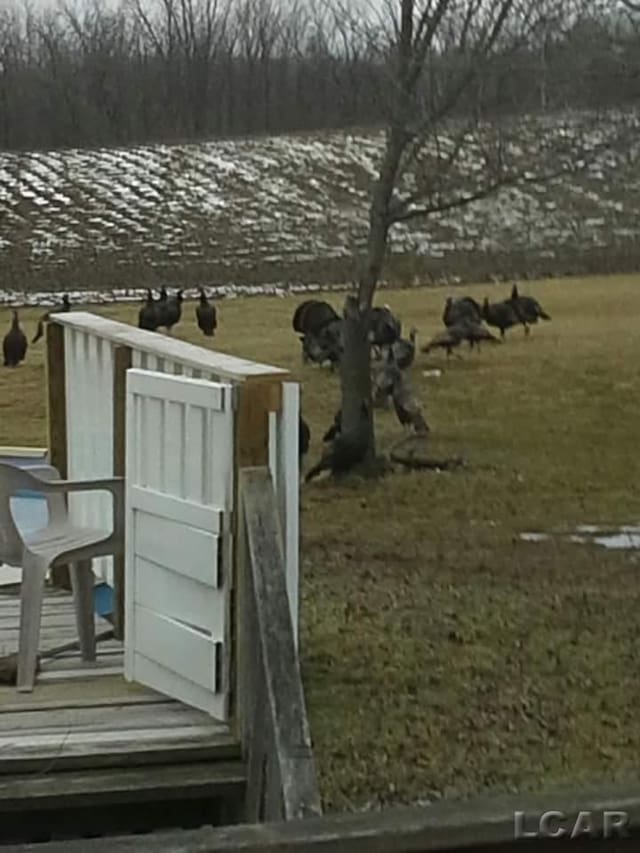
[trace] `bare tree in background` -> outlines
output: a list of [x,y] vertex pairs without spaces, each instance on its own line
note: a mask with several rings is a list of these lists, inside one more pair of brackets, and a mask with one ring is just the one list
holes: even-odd
[[[375,45],[386,65],[391,95],[386,107],[387,123],[385,144],[376,179],[372,187],[367,241],[355,292],[346,299],[344,313],[344,356],[341,369],[343,422],[345,430],[357,426],[363,400],[371,400],[370,349],[367,338],[368,317],[383,269],[391,228],[409,220],[435,216],[497,193],[502,188],[523,181],[545,180],[571,168],[569,157],[561,163],[546,152],[531,151],[523,157],[517,128],[510,130],[491,113],[496,99],[496,81],[510,73],[510,59],[522,48],[537,43],[546,30],[577,10],[570,0],[388,0],[376,26],[367,28],[370,43]],[[376,452],[372,417],[370,431],[370,457]]]

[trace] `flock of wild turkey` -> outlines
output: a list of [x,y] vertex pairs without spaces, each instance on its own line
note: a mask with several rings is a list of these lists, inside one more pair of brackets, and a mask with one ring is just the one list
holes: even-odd
[[[163,285],[158,299],[154,299],[151,289],[147,290],[147,299],[139,311],[137,327],[154,332],[164,327],[170,334],[173,327],[180,321],[182,314],[183,291],[179,290],[170,297]],[[3,339],[3,362],[5,367],[16,367],[25,359],[28,347],[28,341],[20,325],[18,310],[13,309],[11,327]],[[217,314],[215,306],[210,304],[203,288],[200,288],[200,297],[195,311],[197,325],[206,337],[214,336],[217,325]],[[31,343],[36,343],[44,334],[44,325],[52,314],[70,311],[71,305],[68,295],[64,294],[60,305],[53,307],[39,318],[36,332]]]
[[[159,298],[155,300],[150,289],[147,290],[147,298],[138,315],[138,327],[150,331],[156,331],[164,327],[170,334],[173,327],[180,321],[182,314],[183,290],[179,290],[170,297],[163,285],[159,293]],[[214,336],[217,325],[217,312],[215,306],[210,303],[203,288],[199,288],[199,301],[195,311],[198,328],[208,337]]]
[[[387,305],[373,308],[369,314],[368,335],[372,350],[372,402],[375,407],[393,407],[400,423],[421,436],[430,432],[420,404],[412,392],[407,370],[415,360],[417,329],[411,328],[408,338],[403,338],[401,322]],[[515,283],[509,298],[492,304],[485,298],[482,306],[471,297],[447,298],[442,317],[445,328],[421,348],[424,353],[443,348],[449,357],[465,340],[471,350],[484,342],[499,343],[508,329],[522,324],[526,335],[539,319],[551,319],[534,298],[520,295]],[[303,361],[322,365],[328,362],[334,370],[340,363],[344,351],[343,320],[329,303],[311,298],[296,307],[292,323],[301,340]],[[325,469],[337,474],[348,470],[363,459],[368,447],[368,402],[362,402],[360,422],[346,431],[342,426],[342,415],[339,411],[324,436],[325,450],[320,460],[306,475],[307,482]],[[163,285],[156,300],[150,289],[138,315],[138,328],[153,332],[165,328],[169,334],[182,317],[183,290],[170,296]],[[11,326],[3,340],[4,366],[17,367],[25,358],[28,346],[27,338],[20,326],[18,312],[14,309]],[[200,296],[195,312],[197,326],[207,338],[214,336],[217,325],[217,309],[209,302],[204,289],[200,287]],[[51,314],[70,310],[70,300],[65,294],[61,304],[49,310],[40,319],[32,344],[42,337],[44,326]],[[310,429],[300,415],[299,449],[301,460],[310,448]],[[487,326],[499,329],[500,338],[496,337]]]
[[[373,308],[370,313],[368,337],[372,348],[372,402],[375,407],[389,407],[391,402],[401,426],[412,428],[417,435],[425,435],[430,431],[419,402],[411,391],[407,370],[415,359],[417,330],[412,327],[408,338],[403,338],[401,323],[388,306]],[[471,297],[447,298],[442,317],[445,328],[420,349],[426,354],[438,348],[446,351],[448,358],[465,340],[471,350],[485,342],[499,345],[508,329],[518,325],[523,325],[525,334],[529,336],[531,324],[551,319],[535,298],[520,295],[515,283],[509,298],[492,304],[485,298],[482,306]],[[344,350],[343,321],[328,302],[307,299],[297,307],[292,320],[293,329],[301,336],[303,362],[330,363],[332,370],[339,364]],[[347,432],[341,429],[342,412],[337,413],[332,424],[323,437],[325,448],[320,460],[306,475],[307,482],[325,469],[337,474],[343,473],[362,461],[368,449],[368,403],[362,402],[360,421]],[[309,449],[311,431],[301,415],[299,437],[299,451],[301,460]],[[499,339],[486,326],[492,326],[500,331]]]

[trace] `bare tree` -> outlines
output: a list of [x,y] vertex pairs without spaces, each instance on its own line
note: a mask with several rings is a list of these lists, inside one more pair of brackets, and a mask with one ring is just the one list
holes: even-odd
[[[523,46],[538,44],[546,29],[558,23],[565,15],[575,14],[575,7],[564,0],[387,0],[382,15],[368,31],[369,43],[376,45],[387,70],[390,97],[386,107],[386,138],[377,176],[372,187],[366,248],[354,294],[347,297],[344,312],[344,355],[341,372],[343,428],[355,428],[361,416],[361,401],[371,401],[370,350],[367,339],[368,318],[383,268],[391,230],[396,224],[443,214],[498,192],[501,188],[525,181],[547,180],[570,170],[577,153],[572,146],[559,157],[540,139],[540,149],[522,152],[517,124],[498,121],[494,113],[496,79],[509,74],[511,60]],[[370,454],[375,454],[375,439],[371,417]]]

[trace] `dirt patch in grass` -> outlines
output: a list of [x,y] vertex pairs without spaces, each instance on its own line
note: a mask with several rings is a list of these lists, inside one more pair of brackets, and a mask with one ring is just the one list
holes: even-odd
[[[636,437],[640,414],[639,282],[632,276],[534,283],[521,288],[539,298],[554,320],[534,328],[528,341],[519,328],[507,334],[507,343],[453,360],[420,354],[411,372],[414,386],[426,405],[434,456],[465,455],[470,467],[449,473],[395,473],[381,480],[313,483],[302,492],[302,664],[323,795],[327,808],[340,809],[444,797],[465,797],[481,791],[530,790],[637,777],[640,729],[634,724],[640,689],[635,663],[640,629],[637,555],[556,541],[530,543],[519,540],[521,530],[572,530],[581,522],[614,526],[640,520],[639,462]],[[338,398],[338,379],[327,371],[302,365],[290,318],[300,298],[256,298],[220,302],[220,333],[213,343],[220,350],[289,367],[303,384],[303,408],[312,428],[311,460],[320,453],[322,429],[331,421]],[[31,349],[25,367],[0,371],[0,444],[41,444],[44,439],[42,344]],[[419,327],[422,341],[439,329],[444,291],[416,289],[385,295],[406,324]],[[377,436],[383,449],[402,435],[391,411],[377,414]],[[189,302],[176,336],[201,344]],[[138,306],[100,306],[96,312],[134,323]],[[477,298],[508,296],[508,285],[465,288]],[[38,311],[24,311],[25,325],[31,337]],[[441,378],[422,376],[424,369],[442,368]],[[343,296],[333,293],[328,299],[339,307]],[[0,328],[8,327],[8,312],[2,311]]]

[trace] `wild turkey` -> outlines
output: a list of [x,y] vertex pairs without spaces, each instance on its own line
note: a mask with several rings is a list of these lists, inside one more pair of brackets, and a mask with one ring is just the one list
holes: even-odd
[[400,320],[392,313],[388,304],[381,307],[376,307],[371,309],[369,319],[369,340],[372,345],[379,348],[392,345],[400,338],[402,329]]
[[503,338],[506,330],[522,322],[518,316],[512,304],[509,300],[490,304],[488,298],[485,297],[482,311],[483,319],[491,326],[497,327],[500,331],[501,338]]
[[170,334],[174,325],[178,323],[181,317],[183,296],[183,292],[180,288],[173,296],[166,298],[162,313],[162,318],[158,325],[166,328],[168,333]]
[[469,320],[462,320],[457,326],[464,335],[464,339],[469,343],[469,348],[472,349],[476,346],[480,349],[480,343],[485,342],[499,344],[500,340],[493,335],[482,323]]
[[71,305],[68,295],[64,294],[62,298],[62,304],[59,306],[51,309],[40,318],[34,338],[32,339],[32,343],[36,342],[42,337],[44,330],[44,325],[49,319],[52,314],[57,313],[65,313],[70,311]]
[[317,300],[305,300],[296,307],[292,320],[292,327],[294,331],[300,334],[304,334],[303,317],[309,305]]
[[309,426],[300,413],[299,418],[299,460],[302,461],[302,459],[307,453],[309,449],[311,434]]
[[340,320],[339,316],[333,307],[325,301],[309,300],[297,308],[294,314],[293,322],[294,330],[301,334],[317,334],[330,323]]
[[294,330],[299,333],[302,346],[302,359],[305,363],[311,361],[321,364],[328,360],[333,366],[338,362],[341,348],[341,340],[339,332],[341,325],[341,320],[337,313],[329,303],[318,300],[306,300],[297,307],[294,313],[292,323]]
[[538,301],[532,297],[524,296],[520,296],[518,291],[517,284],[514,283],[509,301],[512,305],[518,318],[524,327],[525,335],[529,335],[530,331],[529,325],[537,323],[539,319],[550,321],[551,318],[542,308]]
[[217,312],[215,306],[210,304],[203,288],[198,289],[200,294],[199,303],[196,307],[196,315],[197,325],[204,335],[209,337],[214,336],[217,325]]
[[387,350],[387,357],[383,363],[379,366],[374,366],[372,373],[372,399],[374,407],[386,408],[389,404],[389,399],[397,382],[399,381],[401,374],[400,368],[394,357],[393,348],[389,347]]
[[9,367],[17,367],[20,362],[24,360],[28,346],[26,337],[19,324],[18,314],[17,310],[13,310],[13,315],[11,327],[3,339],[3,348],[4,366]]
[[480,305],[471,297],[463,297],[456,299],[452,297],[448,297],[446,301],[442,317],[443,322],[445,326],[449,327],[456,324],[462,320],[469,320],[477,322],[481,322],[482,318],[482,310]]
[[341,430],[325,449],[319,462],[309,470],[305,479],[307,483],[324,470],[330,470],[333,476],[338,476],[344,474],[363,461],[369,448],[369,428],[368,417],[369,409],[367,403],[363,401],[361,405],[360,416],[357,424],[349,430]]
[[159,328],[166,325],[168,302],[168,296],[166,288],[163,284],[159,291],[159,297],[155,304],[157,319],[157,327]]
[[151,290],[147,288],[147,298],[143,306],[140,308],[138,318],[138,327],[145,330],[156,331],[158,324],[158,318],[156,308],[156,303],[153,297]]
[[463,324],[457,324],[448,328],[444,331],[434,336],[426,345],[421,348],[422,352],[428,354],[433,350],[439,348],[445,349],[447,353],[447,357],[451,356],[454,349],[458,347],[466,338],[467,332]]
[[320,329],[317,333],[309,332],[301,337],[303,354],[303,359],[321,365],[328,361],[333,369],[340,363],[343,350],[342,327],[342,320],[338,318]]
[[294,313],[292,321],[293,330],[300,334],[305,334],[305,321],[304,319],[307,312],[311,306],[321,304],[320,300],[311,299],[313,300],[304,300],[300,305],[298,305]]
[[407,378],[401,373],[393,388],[392,399],[395,411],[398,418],[403,427],[408,426],[412,426],[417,434],[423,435],[427,434],[430,430],[422,412],[422,407],[411,391]]
[[409,340],[400,338],[392,344],[391,349],[396,364],[402,370],[407,369],[413,363],[415,356],[416,340],[417,330],[415,327],[410,330]]

